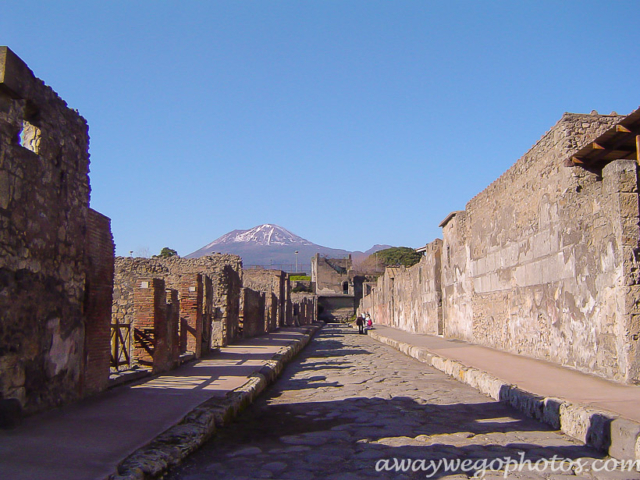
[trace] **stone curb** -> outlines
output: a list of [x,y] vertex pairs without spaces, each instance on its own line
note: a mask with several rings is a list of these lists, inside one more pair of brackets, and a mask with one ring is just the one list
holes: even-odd
[[367,333],[370,337],[447,374],[459,381],[467,384],[496,400],[506,403],[528,416],[545,423],[586,444],[621,460],[640,460],[640,423],[622,418],[614,413],[589,407],[558,398],[540,396],[521,389],[479,369],[468,367],[458,361],[434,354],[426,348],[412,345],[383,336],[374,329]]
[[245,384],[228,393],[224,399],[213,398],[200,405],[187,414],[181,421],[129,456],[118,465],[117,473],[110,476],[108,480],[143,480],[156,478],[165,473],[168,469],[177,465],[186,457],[206,442],[215,432],[216,428],[226,425],[241,411],[253,402],[260,393],[279,376],[286,364],[302,351],[322,325],[316,324],[303,327],[306,331],[301,339],[295,340],[283,347],[255,373],[250,376]]

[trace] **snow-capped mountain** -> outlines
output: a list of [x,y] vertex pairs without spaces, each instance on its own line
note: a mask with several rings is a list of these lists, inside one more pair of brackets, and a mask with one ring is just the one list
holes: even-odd
[[186,256],[186,258],[195,258],[215,253],[229,253],[241,256],[245,267],[249,267],[257,265],[266,266],[292,271],[298,265],[299,271],[309,272],[311,257],[317,253],[334,258],[343,258],[352,253],[345,250],[328,248],[316,244],[294,234],[286,229],[274,224],[263,224],[248,230],[235,230],[224,235],[196,251]]
[[236,230],[224,235],[202,248],[207,249],[212,248],[218,245],[227,245],[235,243],[252,243],[256,245],[269,246],[278,246],[294,245],[301,246],[306,245],[310,246],[314,244],[277,225],[271,224],[264,224],[248,230]]

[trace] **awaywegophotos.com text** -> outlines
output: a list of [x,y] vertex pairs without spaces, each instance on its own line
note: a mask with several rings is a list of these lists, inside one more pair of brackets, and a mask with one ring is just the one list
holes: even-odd
[[399,458],[381,459],[376,462],[375,467],[377,472],[385,471],[404,472],[423,472],[426,478],[430,478],[439,473],[452,473],[457,472],[472,473],[474,478],[482,478],[489,472],[501,472],[505,479],[512,473],[520,472],[553,473],[573,473],[577,475],[587,471],[602,472],[640,472],[640,460],[618,460],[613,458],[601,459],[573,459],[563,458],[556,455],[548,459],[544,458],[535,460],[525,459],[525,452],[519,452],[519,458],[505,457],[490,459],[462,459],[458,458],[452,459],[443,458],[435,460]]

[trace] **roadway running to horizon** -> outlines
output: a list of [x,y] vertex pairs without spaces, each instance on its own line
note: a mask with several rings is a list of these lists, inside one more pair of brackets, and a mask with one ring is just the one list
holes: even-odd
[[[279,380],[229,425],[220,429],[208,443],[165,477],[171,480],[201,480],[210,479],[247,480],[257,478],[303,480],[417,479],[432,478],[465,479],[484,472],[487,479],[503,478],[507,468],[509,479],[640,479],[638,472],[591,471],[607,460],[600,453],[561,433],[479,393],[475,390],[346,326],[329,324],[319,332],[303,352],[286,367]],[[494,466],[494,472],[482,466]]]

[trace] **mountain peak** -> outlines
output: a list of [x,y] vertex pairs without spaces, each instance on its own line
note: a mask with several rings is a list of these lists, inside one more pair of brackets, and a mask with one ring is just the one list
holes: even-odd
[[345,250],[329,248],[318,245],[296,235],[284,228],[274,224],[262,224],[247,230],[235,230],[224,235],[198,250],[186,256],[186,258],[196,258],[214,253],[214,252],[235,254],[242,257],[244,266],[263,266],[269,268],[275,268],[292,272],[310,271],[311,258],[317,253],[332,258],[343,258],[352,253]]
[[205,249],[210,249],[217,246],[237,243],[250,244],[264,246],[304,246],[313,245],[312,243],[275,224],[264,224],[252,228],[248,230],[235,230],[217,239],[206,246]]

